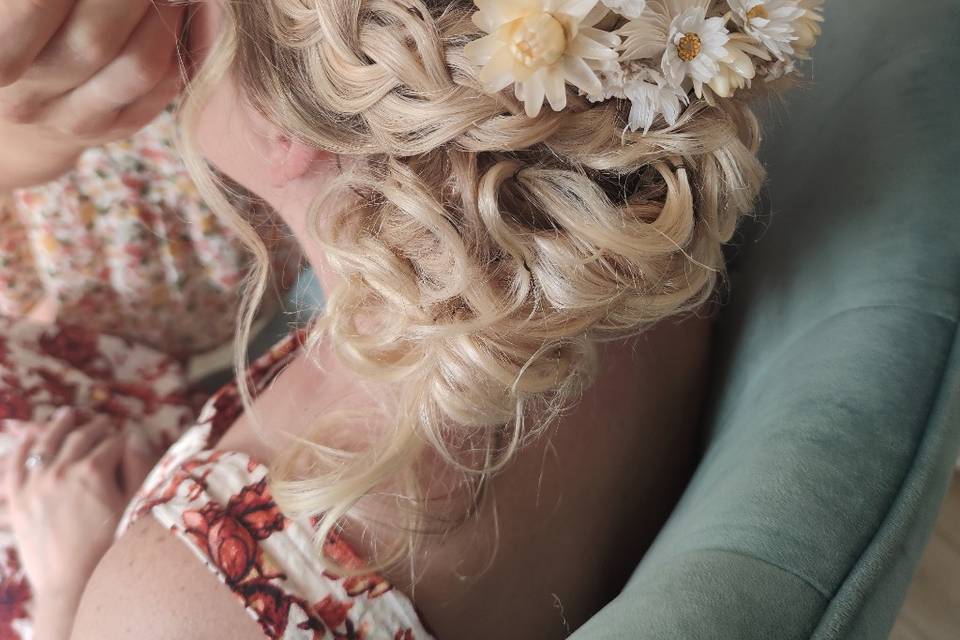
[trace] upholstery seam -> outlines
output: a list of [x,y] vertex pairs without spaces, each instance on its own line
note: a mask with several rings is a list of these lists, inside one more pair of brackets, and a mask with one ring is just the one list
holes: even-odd
[[690,552],[710,551],[728,553],[744,558],[762,563],[770,567],[774,568],[799,580],[809,587],[823,598],[824,602],[827,603],[831,600],[831,596],[821,587],[816,584],[809,578],[789,568],[768,559],[739,550],[718,546],[713,546],[690,550]]
[[[824,636],[823,625],[837,614],[831,613],[831,605],[837,601],[863,565],[883,547],[882,539],[887,536],[887,530],[895,511],[904,501],[904,494],[910,486],[918,482],[928,486],[934,479],[930,477],[924,478],[918,462],[921,452],[938,444],[931,442],[930,426],[936,409],[944,404],[943,397],[954,390],[948,387],[946,383],[951,366],[960,350],[960,320],[950,319],[953,329],[953,338],[947,351],[939,376],[940,384],[929,407],[925,422],[924,436],[915,448],[912,463],[899,484],[899,489],[885,511],[884,517],[872,536],[850,567],[846,575],[832,596],[827,598],[827,605],[811,637],[816,638],[837,636]],[[836,629],[848,629],[853,618],[846,617]],[[874,587],[880,578],[872,574],[868,583]],[[897,539],[897,543],[901,543],[905,536],[901,535]],[[881,305],[885,306],[905,306],[903,305]],[[914,515],[920,504],[914,508]],[[932,315],[942,316],[931,311]],[[859,600],[864,602],[862,595]],[[915,477],[921,473],[921,478]]]

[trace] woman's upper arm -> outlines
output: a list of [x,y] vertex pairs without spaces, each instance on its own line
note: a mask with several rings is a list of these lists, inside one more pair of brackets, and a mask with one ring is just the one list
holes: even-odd
[[87,586],[75,622],[71,640],[158,640],[209,639],[264,640],[265,636],[257,623],[248,615],[239,601],[193,553],[186,545],[149,515],[136,522],[103,558]]

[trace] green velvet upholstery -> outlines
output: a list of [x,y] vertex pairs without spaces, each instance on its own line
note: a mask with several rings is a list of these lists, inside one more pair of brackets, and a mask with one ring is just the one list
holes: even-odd
[[771,177],[763,214],[746,229],[731,269],[731,294],[720,318],[703,460],[681,502],[620,595],[571,636],[572,640],[802,639],[877,639],[887,637],[930,532],[960,445],[960,122],[960,1],[827,0],[825,32],[815,54],[813,83],[789,94],[786,108],[768,116],[765,158]]

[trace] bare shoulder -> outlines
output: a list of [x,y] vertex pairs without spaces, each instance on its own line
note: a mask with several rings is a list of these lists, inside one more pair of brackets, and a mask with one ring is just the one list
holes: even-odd
[[116,640],[134,638],[139,640],[208,639],[264,640],[264,634],[256,622],[248,615],[239,601],[195,555],[185,544],[153,518],[145,517],[138,521],[109,551],[98,566],[85,591],[72,633],[72,640]]

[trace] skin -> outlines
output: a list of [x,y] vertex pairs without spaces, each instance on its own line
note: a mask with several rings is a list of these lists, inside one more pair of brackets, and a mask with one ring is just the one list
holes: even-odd
[[[183,87],[176,52],[177,35],[187,10],[182,6],[157,5],[151,0],[3,0],[0,11],[0,101],[0,199],[18,189],[49,183],[68,172],[85,149],[125,138],[152,121]],[[50,323],[57,315],[57,302],[49,297],[30,311],[30,320]]]
[[53,180],[69,170],[83,149],[129,136],[152,120],[182,88],[176,54],[177,35],[186,8],[142,0],[5,0],[0,7],[0,80],[0,138],[5,142],[0,149],[0,193]]
[[[127,137],[156,117],[181,89],[181,76],[175,52],[179,29],[186,11],[183,6],[159,6],[148,0],[6,0],[0,6],[0,135],[0,199],[14,190],[50,182],[70,170],[84,149]],[[0,522],[17,524],[25,541],[42,525],[31,526],[28,514],[7,512],[9,503],[24,507],[28,500],[7,499],[11,489],[22,495],[32,492],[34,483],[8,484],[0,496]],[[36,304],[23,319],[47,325],[58,317],[58,303],[52,296]],[[79,586],[69,586],[74,592],[81,588],[91,568],[74,570],[67,555],[58,582],[79,581]],[[44,563],[23,558],[32,568],[31,581],[35,595],[42,599],[44,591],[37,586],[51,582],[40,568]],[[23,423],[4,428],[21,432],[27,444],[35,439],[30,434],[43,433],[53,425]],[[88,512],[80,511],[72,522],[82,530]],[[32,553],[21,548],[21,557]],[[74,489],[65,485],[64,493]]]
[[[500,543],[493,564],[483,573],[493,545],[493,519],[488,512],[444,540],[432,540],[418,566],[420,574],[413,597],[439,638],[563,638],[614,597],[661,527],[683,489],[696,461],[698,423],[710,353],[711,322],[703,318],[665,321],[638,339],[610,343],[604,348],[602,373],[574,410],[563,418],[551,435],[525,450],[492,485],[498,504]],[[88,582],[71,637],[77,640],[208,638],[263,639],[261,630],[190,550],[151,518],[143,518],[109,550]],[[336,164],[329,155],[294,144],[242,103],[238,89],[225,81],[213,97],[201,126],[201,143],[207,156],[217,167],[268,201],[291,227],[327,288],[337,284],[320,250],[306,233],[306,208]],[[283,433],[305,433],[314,413],[368,405],[378,389],[366,389],[326,350],[319,351],[320,370],[303,358],[296,359],[254,403],[268,433],[259,435],[244,415],[229,430],[217,448],[242,451],[269,462],[277,452],[265,443],[283,441]],[[201,49],[214,35],[218,17],[211,11],[193,38]],[[346,539],[363,555],[372,552],[357,531],[345,530]],[[386,575],[403,591],[414,593],[403,570]]]
[[[125,138],[154,119],[182,88],[176,44],[187,8],[139,0],[5,0],[0,5],[0,184],[0,198],[17,189],[49,182],[68,172],[84,149]],[[1,461],[3,481],[0,487],[0,522],[15,534],[21,562],[33,592],[36,640],[58,640],[68,636],[82,591],[95,566],[111,543],[122,510],[157,457],[157,452],[143,452],[129,439],[120,435],[103,417],[80,416],[65,409],[47,423],[5,422],[3,432],[20,435],[16,451]],[[48,325],[59,315],[56,299],[48,298],[35,305],[23,319]],[[30,470],[23,463],[31,452],[43,453],[48,463]]]
[[[46,425],[20,424],[21,442],[4,465],[2,489],[9,508],[7,525],[16,537],[20,561],[29,579],[34,599],[36,624],[33,635],[36,640],[57,640],[68,636],[87,579],[113,541],[122,511],[154,462],[155,456],[141,452],[103,416],[82,420],[72,408],[62,408]],[[42,454],[44,463],[28,469],[25,461],[31,453]]]

